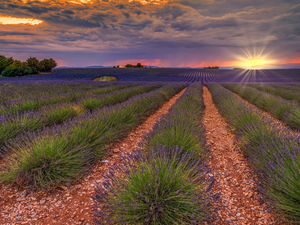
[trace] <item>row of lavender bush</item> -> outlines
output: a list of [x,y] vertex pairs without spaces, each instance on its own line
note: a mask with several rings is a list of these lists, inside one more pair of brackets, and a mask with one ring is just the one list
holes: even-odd
[[185,83],[167,85],[146,94],[136,96],[120,104],[96,110],[89,114],[84,114],[66,122],[61,125],[50,127],[37,132],[24,134],[13,141],[9,142],[13,151],[4,158],[4,166],[1,170],[0,175],[0,181],[7,183],[15,183],[21,186],[26,186],[46,188],[50,185],[58,185],[63,182],[75,180],[83,175],[94,161],[103,157],[106,151],[107,144],[117,139],[124,137],[128,132],[139,124],[150,114],[152,113],[174,94],[186,87]]
[[[48,106],[44,106],[43,108],[36,112],[27,112],[19,114],[18,113],[14,114],[7,115],[2,117],[0,121],[0,154],[4,154],[5,150],[9,150],[5,147],[5,142],[27,131],[35,131],[56,124],[60,124],[69,119],[91,111],[87,110],[92,108],[90,106],[91,100],[94,104],[92,109],[98,109],[102,108],[106,106],[113,105],[124,101],[135,95],[145,93],[162,86],[162,84],[158,83],[151,83],[153,84],[144,85],[114,92],[107,94],[101,95],[87,96],[80,98],[77,102],[71,103],[61,103]],[[116,88],[120,86],[114,87]]]
[[137,151],[137,153],[129,154],[123,158],[123,165],[114,166],[105,177],[106,180],[103,185],[96,186],[94,199],[95,203],[94,210],[95,220],[96,224],[159,224],[163,225],[176,224],[199,224],[212,219],[212,214],[215,210],[213,206],[217,196],[213,195],[211,192],[213,181],[206,176],[209,170],[204,161],[205,145],[205,131],[201,121],[203,114],[204,105],[202,99],[202,84],[192,84],[187,89],[184,94],[180,97],[165,116],[157,123],[147,139],[148,147],[146,152]]
[[257,90],[257,89],[240,84],[224,84],[224,87],[234,92],[259,108],[268,112],[272,114],[276,118],[285,122],[292,128],[296,129],[300,129],[300,106],[296,101],[292,101],[284,99],[278,96],[275,96],[266,92]]
[[64,102],[70,102],[74,101],[79,98],[82,97],[95,94],[102,94],[126,88],[132,86],[137,86],[141,84],[137,83],[128,83],[126,84],[121,84],[113,86],[104,87],[89,89],[85,87],[79,88],[70,92],[59,94],[58,93],[40,96],[37,92],[35,96],[24,98],[16,99],[4,102],[5,103],[0,104],[0,114],[4,115],[8,113],[21,112],[32,110],[30,111],[38,111],[41,107],[53,104]]
[[[22,99],[30,97],[39,97],[52,94],[61,94],[69,92],[73,92],[79,90],[85,90],[87,91],[99,87],[105,87],[109,86],[118,85],[120,82],[89,82],[67,81],[54,81],[48,82],[50,81],[26,82],[15,81],[13,82],[0,82],[0,103],[4,103],[8,101],[13,100]],[[126,82],[121,82],[124,84]]]
[[246,85],[268,93],[273,95],[277,95],[285,99],[290,100],[294,100],[298,102],[300,102],[300,91],[299,87],[295,87],[294,85],[286,84],[282,85],[266,84],[244,84]]
[[297,223],[300,223],[300,162],[299,158],[300,152],[300,136],[291,135],[287,129],[281,127],[266,117],[254,107],[249,105],[241,100],[231,92],[219,84],[212,84],[207,86],[212,94],[213,99],[218,109],[236,131],[243,153],[251,163],[250,164],[257,173],[259,179],[258,188],[265,198],[265,200],[275,212]]

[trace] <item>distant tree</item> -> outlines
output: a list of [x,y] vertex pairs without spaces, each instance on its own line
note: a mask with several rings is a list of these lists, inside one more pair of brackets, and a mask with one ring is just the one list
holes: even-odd
[[116,68],[114,65],[113,68]]
[[14,61],[12,57],[8,58],[7,59],[4,55],[0,55],[0,75],[5,69],[5,68],[12,64],[13,64]]
[[219,67],[217,66],[212,66],[214,67],[209,66],[207,67],[202,68],[205,69],[219,69]]
[[38,66],[38,70],[42,72],[51,72],[52,68],[56,67],[57,65],[57,63],[51,58],[49,59],[44,59],[39,62]]
[[126,64],[125,67],[127,68],[131,68],[134,67],[130,64]]
[[140,64],[142,63],[137,63],[136,67],[138,68],[142,68],[144,67]]
[[33,67],[37,69],[35,70],[38,70],[39,60],[35,57],[31,57],[30,55],[30,59],[29,57],[26,61],[27,62],[29,67]]
[[21,62],[17,60],[14,60],[14,62],[8,66],[6,67],[4,71],[2,71],[2,75],[8,77],[23,76],[25,75],[38,73],[37,69],[34,67],[30,67],[27,62]]
[[[57,65],[56,61],[54,59],[50,58],[49,61],[50,59],[51,69],[56,67]],[[50,69],[50,71],[51,71],[51,70]]]
[[117,68],[119,68],[119,65],[117,65]]

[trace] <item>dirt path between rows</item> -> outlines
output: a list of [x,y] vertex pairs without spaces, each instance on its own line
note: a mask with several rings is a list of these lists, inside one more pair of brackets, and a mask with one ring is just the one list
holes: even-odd
[[203,123],[206,129],[206,137],[210,150],[208,162],[213,171],[216,181],[215,190],[221,192],[220,210],[218,212],[216,224],[235,224],[239,225],[246,224],[276,224],[273,215],[269,214],[266,209],[266,205],[260,201],[260,196],[255,187],[255,177],[253,177],[253,172],[250,168],[246,160],[240,152],[237,143],[236,145],[237,140],[235,136],[230,130],[225,120],[218,111],[214,104],[210,93],[206,87],[204,87],[203,99],[206,107],[203,119]]
[[43,192],[29,193],[25,191],[19,191],[8,185],[0,184],[0,224],[74,224],[93,224],[93,219],[91,206],[94,204],[91,197],[94,193],[94,186],[96,182],[103,182],[102,176],[107,173],[110,165],[121,164],[120,157],[123,153],[131,152],[140,145],[143,144],[144,136],[150,132],[155,124],[159,121],[162,116],[168,112],[170,108],[183,93],[185,89],[174,96],[152,115],[141,125],[129,134],[128,137],[112,145],[109,149],[109,157],[105,158],[94,166],[90,175],[86,176],[81,182],[75,185],[67,186],[63,186],[47,193]]

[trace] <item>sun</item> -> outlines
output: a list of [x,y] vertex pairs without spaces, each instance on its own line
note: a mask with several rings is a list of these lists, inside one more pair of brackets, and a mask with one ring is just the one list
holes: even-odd
[[269,61],[264,59],[258,58],[253,58],[255,59],[250,59],[244,63],[244,67],[245,66],[248,68],[260,66],[264,66],[269,64]]
[[255,66],[259,65],[264,64],[262,60],[258,59],[254,59],[250,61],[249,64],[251,66]]
[[238,68],[259,70],[275,68],[275,64],[279,62],[279,58],[278,54],[273,47],[272,49],[268,48],[268,49],[264,46],[259,47],[251,46],[253,47],[248,47],[236,49],[236,51],[232,51],[229,53],[234,60],[232,61],[231,66]]

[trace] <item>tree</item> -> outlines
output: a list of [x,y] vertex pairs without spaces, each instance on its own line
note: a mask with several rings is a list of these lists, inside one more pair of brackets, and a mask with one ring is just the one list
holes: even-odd
[[38,72],[35,67],[30,67],[27,62],[21,62],[17,60],[16,59],[13,63],[6,67],[4,71],[2,71],[2,75],[8,77],[22,76],[30,74],[38,73]]
[[49,59],[45,59],[41,60],[38,64],[38,70],[42,72],[51,72],[52,68],[56,67],[57,65],[57,63],[51,58]]
[[219,67],[217,66],[212,66],[214,67],[209,66],[207,67],[202,68],[205,69],[219,69]]
[[[56,61],[53,59],[51,58],[49,59],[51,64],[51,69],[56,67],[57,65]],[[50,71],[51,71],[51,70],[50,69]]]
[[137,63],[137,66],[135,67],[142,68],[144,67],[140,64],[142,63]]
[[5,68],[12,64],[14,61],[12,57],[8,58],[7,59],[4,55],[0,55],[0,75],[5,69]]
[[134,67],[130,64],[128,64],[124,66],[127,68],[131,68]]
[[27,62],[29,67],[33,67],[36,68],[37,71],[38,69],[39,60],[35,57],[31,57],[30,55],[30,59],[29,57],[26,61]]

